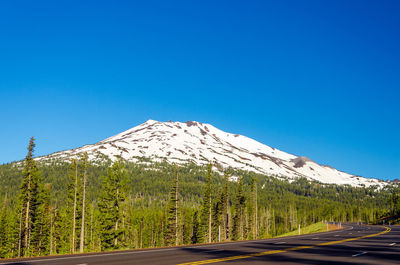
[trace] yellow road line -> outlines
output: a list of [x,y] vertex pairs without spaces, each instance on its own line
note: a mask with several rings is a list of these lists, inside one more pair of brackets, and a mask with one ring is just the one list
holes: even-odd
[[323,246],[337,244],[345,242],[353,241],[365,238],[373,237],[387,233],[391,231],[391,229],[390,228],[385,226],[386,230],[379,233],[364,236],[335,241],[326,242],[314,245],[289,248],[281,250],[275,250],[256,253],[251,254],[234,256],[222,258],[213,259],[198,261],[191,262],[178,264],[179,265],[194,265],[207,264],[228,261],[242,259],[261,256],[281,253],[291,251],[313,248],[319,246]]

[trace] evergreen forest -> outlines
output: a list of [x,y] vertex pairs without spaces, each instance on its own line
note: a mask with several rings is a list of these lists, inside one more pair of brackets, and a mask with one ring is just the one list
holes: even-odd
[[[23,161],[0,165],[0,258],[24,257],[72,253],[93,252],[121,249],[146,248],[237,240],[259,239],[274,237],[320,221],[374,223],[388,216],[398,219],[400,212],[399,188],[393,184],[381,189],[374,187],[353,187],[345,185],[329,185],[302,179],[291,181],[277,177],[230,169],[220,173],[212,170],[212,165],[200,166],[190,163],[177,165],[164,162],[154,162],[144,158],[135,163],[121,160],[97,162],[89,161],[87,155],[67,161],[38,161],[34,159],[35,138],[31,138],[26,157]],[[232,177],[237,177],[237,181],[232,181]]]

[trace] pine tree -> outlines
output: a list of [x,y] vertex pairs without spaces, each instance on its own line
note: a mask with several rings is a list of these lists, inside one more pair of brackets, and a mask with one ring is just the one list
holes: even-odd
[[20,233],[21,229],[19,229],[20,227],[21,221],[20,223],[21,216],[20,211],[20,207],[19,207],[13,211],[10,209],[7,215],[8,222],[6,223],[8,224],[7,243],[6,243],[8,251],[7,255],[7,258],[19,256],[18,251],[19,246],[20,248],[20,242],[21,238]]
[[198,215],[198,211],[195,211],[193,215],[193,220],[192,222],[193,226],[192,230],[191,243],[194,244],[199,243],[199,226]]
[[31,246],[32,236],[32,232],[41,216],[41,205],[42,201],[40,199],[43,189],[41,172],[38,169],[36,163],[33,158],[35,143],[34,144],[35,139],[31,137],[28,148],[28,153],[25,159],[25,166],[23,172],[23,180],[20,189],[19,204],[20,224],[19,233],[18,256],[27,256],[32,253]]
[[44,187],[44,185],[40,185],[39,191],[37,195],[37,207],[36,209],[37,213],[37,217],[34,222],[32,231],[31,242],[32,247],[31,248],[31,252],[36,256],[45,255],[49,254],[50,244],[50,185],[47,185],[47,188]]
[[171,245],[173,244],[178,245],[178,208],[179,198],[178,183],[179,185],[178,178],[178,169],[176,165],[175,168],[175,177],[174,184],[171,189],[167,212],[167,230],[165,234],[165,241],[167,245]]
[[80,245],[80,253],[83,253],[84,249],[85,239],[85,219],[86,199],[86,189],[88,162],[88,155],[85,151],[81,159],[82,175],[83,180],[82,187],[82,206],[81,225]]
[[245,198],[243,190],[243,179],[240,175],[237,188],[235,206],[235,213],[233,218],[232,239],[235,240],[242,240],[244,235],[244,227],[243,216],[244,212]]
[[251,183],[251,196],[250,213],[249,217],[250,221],[251,235],[251,239],[256,239],[258,236],[258,203],[257,184],[256,179],[252,176]]
[[0,218],[0,259],[3,258],[5,258],[8,252],[8,244],[9,240],[8,236],[7,213],[8,215],[7,202],[7,198],[5,198],[4,201],[1,211]]
[[229,202],[229,195],[228,190],[229,176],[230,176],[228,172],[227,171],[224,175],[224,187],[222,191],[220,199],[221,207],[221,240],[224,241],[228,239],[229,239],[229,229],[228,224],[229,218],[228,214]]
[[70,166],[69,171],[69,179],[68,192],[69,206],[72,207],[68,209],[71,211],[71,244],[70,249],[71,253],[75,253],[76,247],[76,226],[78,198],[79,194],[78,193],[79,189],[78,184],[79,186],[78,164],[77,160],[73,159]]
[[57,253],[57,242],[58,236],[57,225],[56,225],[58,217],[58,211],[57,206],[50,210],[50,240],[49,245],[50,243],[49,251],[50,255]]
[[221,239],[221,232],[222,214],[223,198],[221,190],[218,191],[218,196],[219,200],[212,206],[212,239],[215,243],[215,241],[219,242]]
[[119,159],[107,170],[107,176],[103,179],[103,183],[98,205],[100,213],[100,232],[101,248],[102,250],[115,249],[119,246],[118,240],[121,236],[123,232],[120,228],[122,217],[122,205],[126,198],[125,186],[127,177],[127,173],[121,159]]
[[400,216],[400,190],[397,188],[392,188],[389,199],[390,210],[390,214],[394,217],[397,217],[399,214]]
[[53,253],[72,253],[71,246],[71,230],[66,228],[70,228],[71,222],[70,206],[64,207],[60,207],[56,205],[53,210]]
[[212,208],[211,185],[212,165],[210,164],[208,167],[207,172],[205,188],[203,199],[200,221],[199,242],[201,242],[210,243],[212,239],[211,235],[212,227]]

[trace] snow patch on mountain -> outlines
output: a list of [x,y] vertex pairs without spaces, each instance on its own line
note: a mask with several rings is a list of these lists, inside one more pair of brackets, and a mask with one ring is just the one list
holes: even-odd
[[155,161],[167,160],[168,162],[181,164],[191,162],[201,165],[212,163],[219,169],[233,168],[292,179],[303,177],[324,183],[347,184],[354,186],[366,186],[377,185],[382,187],[385,182],[377,179],[370,179],[356,176],[340,171],[328,166],[322,166],[308,158],[290,154],[263,144],[245,136],[224,132],[209,124],[193,121],[183,122],[161,122],[153,120],[149,120],[142,124],[92,145],[88,145],[75,149],[58,152],[38,159],[66,159],[77,158],[86,151],[90,160],[105,159],[115,160],[119,156],[126,160],[136,162],[141,157],[149,158]]

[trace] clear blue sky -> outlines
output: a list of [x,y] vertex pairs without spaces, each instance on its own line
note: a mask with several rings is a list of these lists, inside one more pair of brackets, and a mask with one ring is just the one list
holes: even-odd
[[322,164],[328,164],[343,171],[368,177],[392,179],[400,176],[400,1],[280,1],[98,1],[34,1],[2,0],[0,7],[0,164],[24,158],[30,135],[37,138],[37,156],[93,143],[142,123],[148,119],[181,121],[194,120],[210,123],[223,130],[248,136],[268,145],[293,154],[306,156]]

